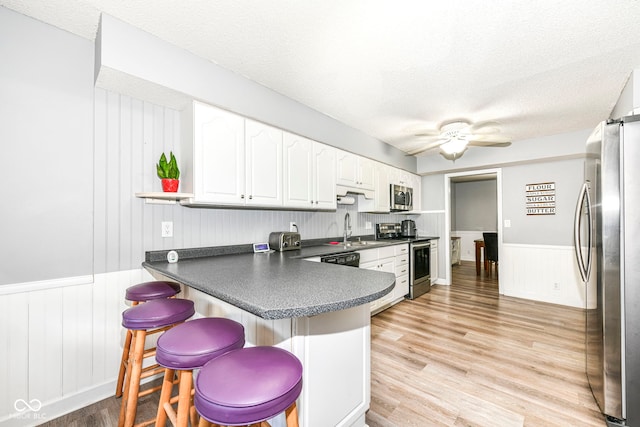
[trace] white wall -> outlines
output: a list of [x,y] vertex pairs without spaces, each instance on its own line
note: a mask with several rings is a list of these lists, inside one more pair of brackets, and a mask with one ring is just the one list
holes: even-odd
[[451,223],[452,231],[456,230],[465,231],[495,231],[497,228],[497,196],[496,179],[478,181],[460,182],[453,184],[451,189],[452,195],[451,205],[452,213]]
[[[568,246],[573,245],[573,222],[578,193],[584,180],[584,159],[575,159],[515,166],[503,167],[503,220],[511,220],[511,227],[503,230],[503,242],[508,243]],[[556,215],[527,215],[525,207],[526,200],[525,193],[525,184],[538,183],[543,182],[554,182],[556,186]]]
[[0,136],[5,184],[2,189],[0,264],[0,285],[11,283],[92,274],[91,240],[92,218],[92,171],[93,87],[91,75],[94,48],[90,42],[0,7],[0,55],[2,62],[0,69]]

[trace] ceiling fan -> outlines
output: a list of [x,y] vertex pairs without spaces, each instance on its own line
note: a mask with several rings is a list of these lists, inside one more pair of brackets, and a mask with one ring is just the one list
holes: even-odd
[[511,141],[507,138],[503,136],[497,135],[500,131],[498,127],[498,123],[493,121],[481,122],[473,124],[467,120],[461,119],[456,119],[442,123],[437,130],[429,130],[421,132],[415,134],[415,136],[420,137],[425,144],[421,147],[412,151],[408,152],[408,155],[417,155],[433,149],[439,148],[441,155],[449,160],[455,160],[461,157],[469,146],[494,147],[507,147],[511,145]]

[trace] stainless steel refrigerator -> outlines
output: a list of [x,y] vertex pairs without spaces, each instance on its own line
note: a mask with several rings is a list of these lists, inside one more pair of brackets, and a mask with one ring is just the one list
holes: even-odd
[[579,195],[575,223],[575,243],[578,266],[585,285],[586,315],[586,374],[593,394],[609,426],[627,426],[640,427],[640,115],[601,123],[590,136],[586,144],[585,182]]

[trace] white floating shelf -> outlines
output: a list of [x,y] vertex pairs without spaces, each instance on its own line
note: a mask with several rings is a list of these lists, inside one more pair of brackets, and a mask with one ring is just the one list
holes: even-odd
[[145,199],[145,203],[152,204],[176,204],[179,200],[191,198],[195,195],[191,193],[167,192],[142,192],[138,193],[134,193],[136,197]]

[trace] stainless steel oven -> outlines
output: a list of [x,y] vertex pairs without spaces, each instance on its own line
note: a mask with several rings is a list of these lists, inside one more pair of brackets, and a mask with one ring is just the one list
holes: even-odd
[[414,299],[430,291],[431,286],[430,271],[430,256],[431,254],[430,241],[423,241],[419,242],[414,242],[410,243],[410,287],[409,298]]

